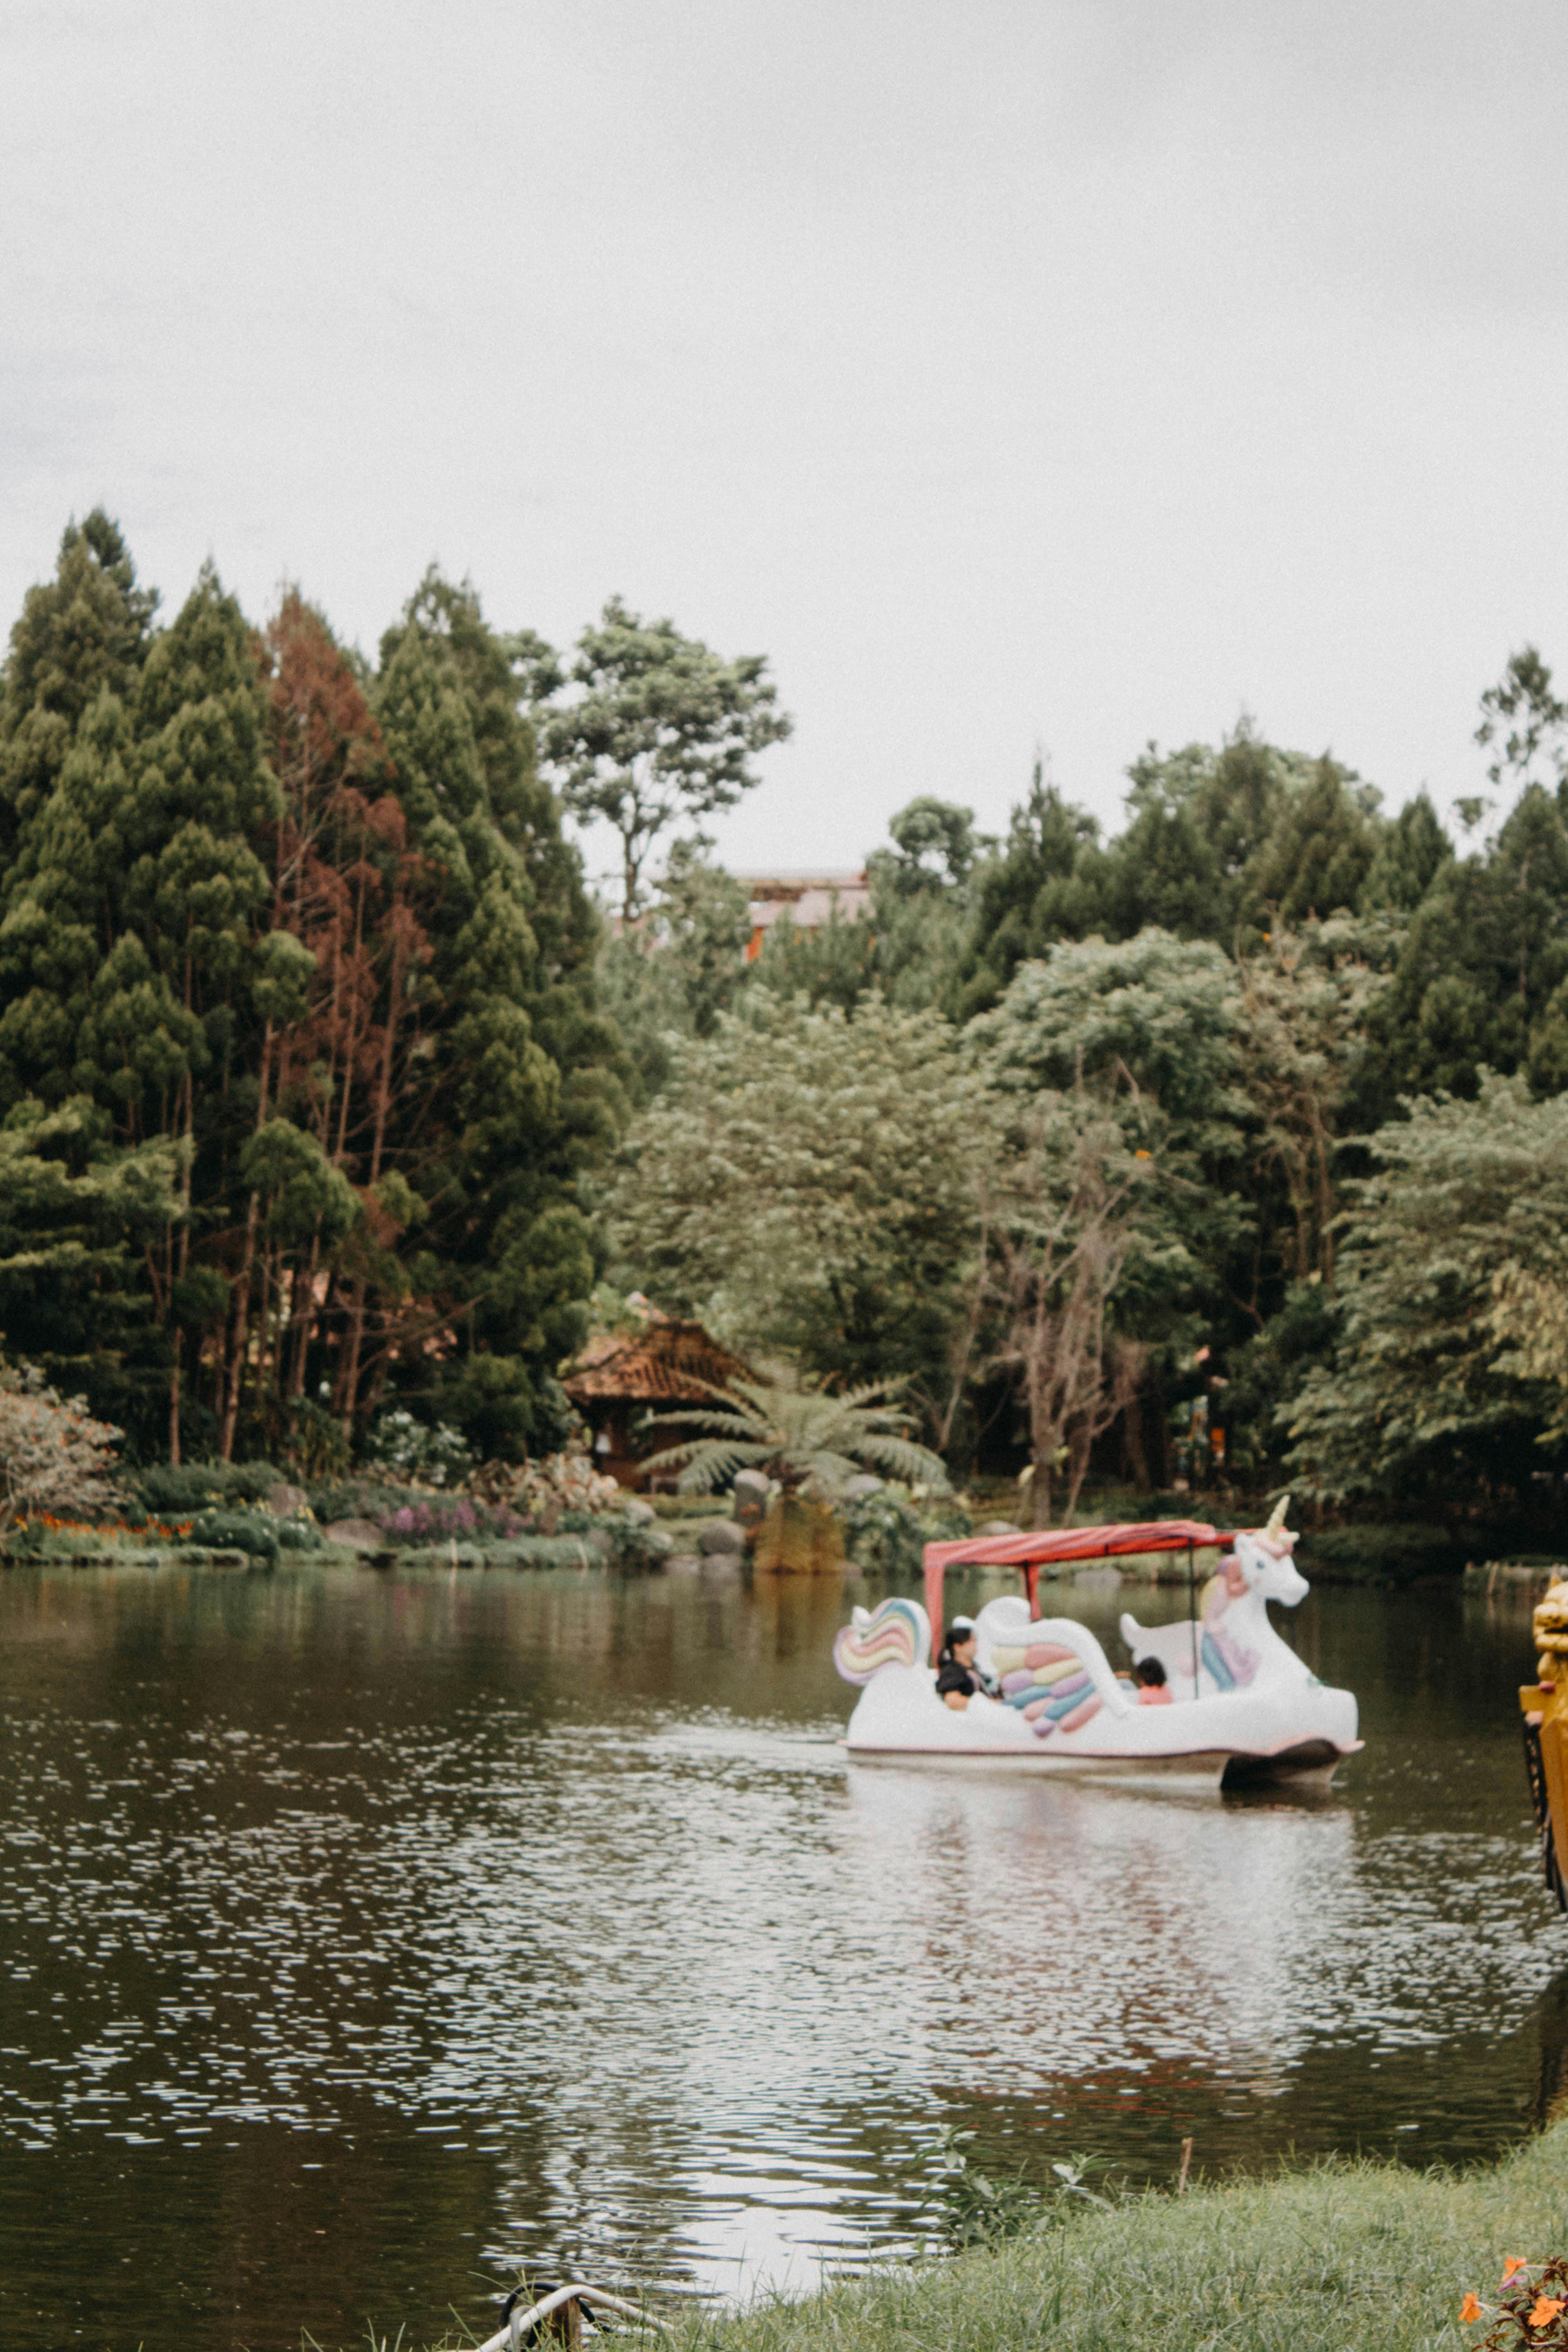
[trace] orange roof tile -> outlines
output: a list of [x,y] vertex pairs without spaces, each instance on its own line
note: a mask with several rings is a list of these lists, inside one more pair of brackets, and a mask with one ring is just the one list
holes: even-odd
[[568,1395],[580,1406],[593,1401],[679,1402],[699,1403],[711,1401],[708,1391],[734,1378],[754,1378],[751,1366],[718,1343],[700,1323],[658,1317],[644,1330],[632,1334],[602,1335],[589,1341],[563,1383]]

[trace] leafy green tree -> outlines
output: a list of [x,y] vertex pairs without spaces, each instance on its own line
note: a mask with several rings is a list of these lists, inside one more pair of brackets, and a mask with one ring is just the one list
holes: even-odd
[[1338,1329],[1331,1360],[1309,1368],[1289,1411],[1289,1476],[1300,1490],[1333,1500],[1359,1495],[1412,1496],[1457,1486],[1517,1491],[1543,1457],[1536,1441],[1563,1423],[1562,1374],[1529,1348],[1530,1323],[1543,1299],[1568,1295],[1568,1097],[1532,1101],[1525,1079],[1484,1073],[1473,1102],[1447,1096],[1410,1100],[1406,1115],[1368,1139],[1373,1172],[1352,1186],[1336,1276]]
[[1066,801],[1047,777],[1044,761],[1037,757],[1027,796],[1013,812],[1007,835],[997,856],[984,862],[973,874],[970,935],[958,982],[956,1012],[961,1020],[996,1003],[1021,962],[1040,955],[1059,940],[1078,938],[1098,927],[1100,913],[1096,852],[1100,829],[1091,815]]
[[1373,820],[1376,794],[1327,756],[1314,762],[1310,774],[1286,798],[1268,837],[1251,862],[1250,886],[1269,923],[1297,924],[1357,908],[1380,842]]
[[1414,797],[1383,830],[1362,890],[1361,906],[1369,912],[1382,910],[1412,913],[1421,905],[1441,872],[1454,858],[1453,845],[1437,817],[1428,796],[1424,791]]
[[745,948],[751,932],[745,887],[705,859],[694,844],[677,843],[648,911],[638,922],[605,938],[596,964],[600,1007],[624,1038],[633,1066],[637,1100],[644,1103],[668,1081],[676,1040],[710,1035],[721,1013],[731,1008],[743,983]]
[[1289,1278],[1298,1281],[1314,1273],[1332,1280],[1339,1193],[1336,1147],[1352,1102],[1370,1010],[1391,979],[1363,954],[1367,928],[1343,919],[1329,923],[1309,923],[1300,933],[1276,928],[1261,949],[1240,963],[1239,1080],[1258,1124],[1253,1164],[1280,1178],[1289,1205],[1292,1238],[1281,1253]]
[[981,1231],[969,1291],[969,1325],[984,1369],[1001,1370],[1016,1381],[1028,1430],[1033,1525],[1050,1526],[1054,1482],[1061,1475],[1069,1523],[1086,1475],[1094,1442],[1133,1403],[1144,1369],[1144,1349],[1116,1326],[1115,1303],[1130,1260],[1140,1244],[1140,1211],[1156,1179],[1150,1154],[1131,1148],[1115,1107],[1115,1087],[1087,1087],[1080,1076],[1069,1089],[1043,1091],[1010,1123],[1004,1146],[980,1176]]
[[966,1035],[970,1050],[1006,1096],[1070,1088],[1078,1078],[1127,1081],[1123,1115],[1131,1128],[1220,1165],[1238,1157],[1248,1107],[1239,1087],[1240,995],[1236,967],[1219,947],[1148,929],[1130,941],[1110,943],[1099,939],[1063,944],[1019,971],[997,1009],[973,1023]]
[[[797,929],[787,908],[765,933],[760,952],[748,975],[749,984],[788,1002],[802,1000],[815,1007],[836,1006],[847,1016],[872,992],[883,993],[883,940],[876,916],[863,909],[845,918],[835,906],[826,922],[815,929]],[[922,908],[923,901],[904,903]]]
[[1220,948],[1150,929],[1127,942],[1067,942],[1019,970],[998,1007],[969,1024],[965,1048],[1009,1108],[1071,1097],[1085,1085],[1115,1118],[1127,1153],[1141,1155],[1153,1179],[1138,1194],[1138,1243],[1118,1265],[1110,1330],[1142,1351],[1142,1401],[1123,1424],[1132,1467],[1141,1482],[1149,1458],[1144,1432],[1161,1444],[1170,1382],[1183,1379],[1199,1343],[1224,1348],[1254,1328],[1269,1303],[1262,1286],[1263,1225],[1254,1165],[1256,1120],[1242,1082],[1240,984],[1236,968]]
[[898,1013],[873,992],[850,1013],[757,992],[719,1020],[712,1037],[681,1045],[668,1087],[633,1122],[606,1203],[611,1251],[626,1279],[749,1349],[785,1350],[815,1372],[854,1380],[912,1375],[932,1425],[939,1422],[951,1380],[949,1353],[974,1223],[973,1172],[993,1131],[987,1087],[960,1059],[953,1033],[936,1015]]
[[100,1401],[136,1400],[137,1389],[157,1374],[158,1356],[149,1363],[144,1257],[182,1213],[179,1153],[163,1136],[129,1148],[113,1144],[110,1115],[84,1097],[48,1108],[34,1098],[15,1105],[0,1128],[0,1324],[11,1347],[57,1384],[88,1384]]
[[913,801],[889,820],[892,850],[878,849],[867,859],[872,907],[861,919],[872,935],[878,984],[893,1004],[913,1011],[931,1007],[954,1018],[959,1012],[970,952],[977,875],[998,844],[978,833],[972,809],[926,796]]
[[1268,929],[1275,909],[1291,922],[1355,906],[1377,845],[1376,793],[1328,756],[1313,759],[1268,745],[1247,719],[1217,751],[1198,744],[1162,758],[1153,746],[1130,769],[1129,824],[1106,851],[1102,889],[1108,929],[1123,937],[1153,924],[1184,938],[1212,940],[1234,952],[1251,945]]
[[969,967],[975,878],[982,858],[996,846],[978,834],[972,810],[925,795],[910,803],[889,821],[891,847],[878,847],[866,861],[871,903],[850,917],[835,910],[828,922],[814,931],[797,931],[787,913],[768,931],[751,975],[755,983],[787,997],[804,994],[814,1004],[835,1003],[847,1013],[873,989],[900,1009],[956,1014]]
[[1483,1066],[1511,1072],[1529,1062],[1537,1032],[1551,1024],[1539,1048],[1538,1076],[1549,1085],[1554,1072],[1552,1035],[1561,1036],[1562,987],[1568,975],[1568,830],[1555,796],[1530,783],[1507,818],[1493,845],[1442,865],[1409,922],[1391,987],[1372,1018],[1374,1051],[1369,1062],[1373,1108],[1403,1091],[1475,1093]]
[[726,661],[700,641],[683,636],[670,619],[646,621],[612,597],[598,622],[583,632],[570,675],[578,698],[551,712],[544,726],[544,747],[568,807],[578,819],[605,818],[621,836],[623,869],[622,919],[629,923],[638,912],[642,876],[650,847],[668,830],[732,806],[758,780],[752,762],[757,752],[788,737],[794,722],[779,709],[764,656],[746,656]]
[[1493,753],[1487,771],[1494,785],[1518,793],[1531,783],[1568,786],[1568,705],[1552,691],[1552,672],[1534,646],[1529,644],[1510,657],[1502,679],[1480,696],[1482,717],[1474,740]]
[[983,852],[995,845],[978,834],[973,810],[927,795],[915,798],[889,820],[888,829],[893,848],[877,850],[868,861],[868,877],[880,897],[888,900],[922,897],[934,889],[961,890],[969,880]]

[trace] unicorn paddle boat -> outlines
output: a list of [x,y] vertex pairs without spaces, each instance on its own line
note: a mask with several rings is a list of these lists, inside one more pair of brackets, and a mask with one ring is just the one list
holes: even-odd
[[[1360,1748],[1355,1696],[1322,1685],[1270,1623],[1268,1601],[1295,1607],[1310,1589],[1290,1557],[1297,1538],[1285,1526],[1282,1503],[1266,1528],[1225,1534],[1206,1524],[1181,1520],[1055,1530],[928,1545],[924,1552],[925,1603],[894,1596],[871,1612],[858,1607],[834,1645],[838,1674],[861,1690],[845,1739],[853,1760],[998,1767],[1038,1772],[1226,1784],[1267,1779],[1327,1781],[1343,1757]],[[1183,1550],[1188,1554],[1188,1615],[1173,1623],[1147,1629],[1128,1613],[1119,1622],[1134,1664],[1158,1659],[1170,1704],[1139,1704],[1138,1686],[1115,1672],[1096,1635],[1075,1620],[1039,1614],[1037,1586],[1043,1567]],[[1026,1592],[990,1601],[975,1618],[976,1663],[989,1688],[956,1710],[937,1696],[935,1661],[942,1646],[943,1572],[957,1564],[1020,1568]],[[1217,1571],[1198,1593],[1195,1565],[1198,1553],[1220,1555]]]

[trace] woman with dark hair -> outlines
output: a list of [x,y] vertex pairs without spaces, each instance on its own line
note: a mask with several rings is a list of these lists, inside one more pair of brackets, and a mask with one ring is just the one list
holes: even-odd
[[972,1696],[984,1686],[975,1664],[976,1635],[973,1621],[962,1615],[953,1620],[938,1660],[936,1692],[951,1710],[964,1711]]

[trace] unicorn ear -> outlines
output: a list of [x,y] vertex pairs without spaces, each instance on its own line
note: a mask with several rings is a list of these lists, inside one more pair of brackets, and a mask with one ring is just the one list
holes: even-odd
[[863,1630],[870,1622],[870,1613],[863,1607],[858,1605],[852,1608],[852,1622],[857,1630]]
[[1277,1504],[1268,1521],[1264,1533],[1266,1538],[1279,1538],[1283,1532],[1291,1497],[1287,1493]]

